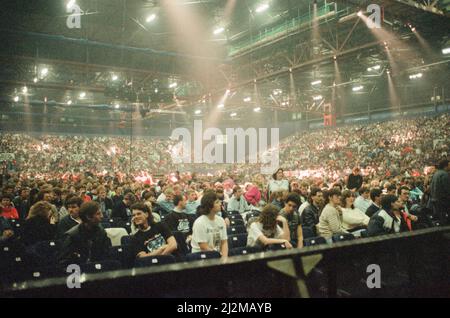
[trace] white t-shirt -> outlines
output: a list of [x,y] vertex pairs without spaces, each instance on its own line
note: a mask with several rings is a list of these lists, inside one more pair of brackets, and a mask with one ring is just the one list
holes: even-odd
[[275,231],[271,231],[263,230],[263,224],[259,222],[253,222],[250,226],[248,233],[247,242],[247,246],[251,246],[252,247],[256,246],[261,247],[263,246],[261,242],[257,239],[262,235],[266,236],[268,238],[273,238],[277,239],[282,238],[282,237],[284,233],[281,227],[277,225]]
[[224,219],[217,214],[212,222],[205,214],[195,220],[193,227],[193,232],[191,246],[192,244],[192,253],[201,252],[200,248],[199,243],[208,243],[209,247],[219,252],[220,252],[221,240],[227,240],[227,236],[226,225]]

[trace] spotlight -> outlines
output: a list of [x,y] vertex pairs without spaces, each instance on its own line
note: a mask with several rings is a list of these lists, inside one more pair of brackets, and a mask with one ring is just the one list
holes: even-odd
[[230,114],[230,117],[234,117],[238,115],[236,114],[238,113],[234,112]]
[[28,90],[27,86],[25,86],[22,88],[22,92],[25,94],[27,94]]
[[415,74],[409,75],[409,79],[415,79],[422,78],[423,74],[422,73],[419,73]]
[[389,76],[390,74],[390,70],[388,70],[386,71]]
[[36,76],[33,80],[34,83],[37,83],[38,82],[38,78]]
[[118,103],[117,102],[114,106],[115,109],[119,109],[120,108],[120,104]]
[[311,81],[311,85],[314,85],[312,86],[317,85],[321,84],[321,80],[317,80],[312,82]]
[[445,54],[450,54],[450,47],[442,49],[442,53]]
[[322,96],[320,95],[316,96],[313,96],[313,100],[316,101],[323,99],[322,98]]
[[71,105],[72,104],[72,100],[68,100],[67,103],[67,105]]
[[14,96],[14,99],[13,97],[14,102],[18,102],[19,100],[19,96]]
[[227,96],[228,95],[229,95],[231,91],[228,89],[226,91]]
[[378,70],[382,67],[379,65],[375,65],[375,66],[367,68],[367,72],[368,70],[369,72],[374,70]]
[[149,15],[146,19],[146,22],[149,23],[155,20],[156,19],[156,15],[154,14]]
[[220,104],[216,107],[219,108],[224,108],[225,105],[223,103],[221,104]]
[[80,98],[84,98],[86,95],[86,93],[85,92],[81,92],[79,95]]
[[201,110],[196,110],[195,113],[197,115],[201,114]]
[[112,76],[112,80],[115,81],[118,79],[118,76],[114,74]]
[[217,35],[221,33],[225,30],[223,27],[220,27],[216,29],[213,31],[214,36],[215,35]]
[[260,112],[261,108],[259,107],[257,107],[253,109],[255,113],[256,112]]
[[362,15],[363,17],[363,13],[360,9],[360,11],[358,11],[357,16],[361,17]]
[[169,88],[176,88],[177,87],[177,83],[175,81],[173,84],[172,82],[169,86]]
[[43,68],[41,71],[41,77],[45,77],[48,73],[48,68]]
[[353,86],[352,91],[359,91],[363,89],[363,86],[361,85],[359,85],[354,87]]
[[242,100],[245,102],[250,102],[251,101],[251,97],[247,97]]
[[[289,72],[292,73],[292,68],[289,68]],[[255,79],[255,81],[256,81],[256,80]]]
[[335,54],[333,57],[333,60],[337,60],[337,56]]
[[157,93],[159,92],[158,88],[155,88],[154,92]]

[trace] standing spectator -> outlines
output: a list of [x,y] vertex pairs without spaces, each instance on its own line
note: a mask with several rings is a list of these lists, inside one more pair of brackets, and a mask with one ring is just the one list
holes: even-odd
[[186,199],[181,195],[175,195],[173,201],[175,206],[174,210],[165,217],[164,222],[171,232],[175,231],[182,232],[188,239],[190,242],[190,237],[192,233],[193,217],[185,213]]
[[381,209],[381,199],[382,193],[381,189],[377,188],[374,188],[370,190],[370,197],[372,201],[372,205],[366,210],[366,214],[370,219],[370,217]]
[[364,186],[359,189],[359,193],[360,195],[355,199],[354,204],[355,208],[356,208],[362,212],[365,213],[370,206],[372,205],[372,201],[370,199],[370,189]]
[[360,171],[359,167],[355,167],[352,172],[348,177],[347,186],[347,188],[355,192],[358,189],[360,189],[363,183],[363,179],[360,173]]
[[19,215],[15,207],[13,207],[11,203],[12,199],[11,195],[6,192],[1,194],[1,205],[0,207],[2,211],[1,212],[1,216],[2,216],[7,219],[19,219]]
[[193,233],[191,245],[192,245],[192,252],[210,251],[214,250],[220,252],[221,256],[225,258],[228,256],[228,247],[226,227],[225,221],[220,217],[216,215],[221,209],[219,201],[215,192],[209,191],[203,195],[198,211],[200,215],[193,224]]
[[49,202],[45,201],[39,201],[31,207],[30,212],[23,226],[22,241],[24,245],[32,245],[38,242],[51,240],[55,238],[56,232],[56,224],[55,216],[52,210],[52,206]]
[[177,250],[177,243],[175,238],[167,226],[164,222],[155,223],[148,207],[145,204],[137,203],[131,206],[133,217],[132,221],[137,226],[138,230],[132,237],[130,243],[131,254],[136,258],[140,258],[159,255],[167,255],[171,254]]
[[[249,230],[247,241],[247,246],[251,246],[266,247],[275,244],[285,244],[286,248],[292,248],[290,241],[288,226],[286,219],[280,216],[276,207],[268,203],[262,210],[257,220],[251,223]],[[278,225],[277,220],[283,224],[283,228]]]
[[343,220],[342,211],[339,205],[341,202],[341,192],[337,189],[331,189],[327,194],[327,199],[328,203],[324,208],[319,218],[318,231],[319,235],[325,237],[330,244],[332,242],[331,237],[335,234],[348,233],[343,226]]
[[430,185],[431,197],[430,199],[433,213],[435,217],[437,217],[443,226],[449,222],[450,200],[450,179],[449,175],[450,167],[450,161],[446,159],[442,159],[437,166],[437,170],[434,174]]
[[65,204],[69,215],[64,216],[60,221],[57,226],[57,238],[62,238],[67,231],[81,223],[81,219],[79,216],[79,211],[83,201],[80,197],[72,196],[68,198]]
[[286,219],[288,224],[290,239],[290,243],[294,246],[298,248],[303,247],[303,233],[300,218],[297,210],[300,205],[301,201],[299,195],[295,193],[290,193],[286,199],[285,207],[280,211],[280,215]]
[[82,222],[66,232],[58,259],[60,264],[81,264],[85,263],[105,260],[109,258],[109,251],[111,246],[111,241],[108,237],[106,232],[100,225],[103,216],[98,203],[94,201],[82,203],[79,212],[79,216]]
[[368,235],[373,236],[396,233],[408,230],[407,226],[402,217],[400,212],[401,204],[396,196],[388,194],[382,197],[381,201],[382,209],[374,214],[370,219],[368,226]]
[[319,222],[320,211],[323,206],[324,202],[323,193],[320,188],[312,188],[311,190],[310,197],[309,201],[310,203],[305,209],[301,215],[301,222],[302,226],[308,227],[312,229],[315,234],[316,232],[316,226]]

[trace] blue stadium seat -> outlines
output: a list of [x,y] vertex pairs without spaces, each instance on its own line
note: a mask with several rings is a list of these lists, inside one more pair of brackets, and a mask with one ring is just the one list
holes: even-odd
[[327,242],[325,238],[320,236],[316,236],[318,237],[313,237],[307,238],[303,240],[303,243],[305,247],[308,246],[313,246],[322,244],[326,244]]
[[242,247],[238,248],[231,248],[229,251],[229,256],[247,255],[250,254],[254,253],[263,252],[263,249],[259,247]]
[[121,264],[119,261],[113,260],[105,260],[107,261],[92,262],[80,265],[81,271],[83,273],[97,273],[101,272],[118,270],[121,268]]
[[233,216],[240,215],[240,212],[238,211],[227,211],[230,216]]
[[57,261],[57,255],[59,251],[60,245],[60,241],[45,241],[39,242],[27,248],[27,253],[29,253],[34,263],[40,266],[49,266],[56,265]]
[[162,265],[175,263],[176,261],[175,257],[171,255],[158,255],[158,256],[139,258],[138,257],[135,261],[135,267],[148,267],[158,265]]
[[234,248],[245,247],[247,244],[247,234],[238,234],[234,235],[229,235],[228,238],[228,244],[230,250],[230,248]]
[[254,217],[258,217],[260,214],[260,212],[255,210],[252,210],[252,211],[246,214],[245,218],[248,223],[249,219],[250,219]]
[[239,225],[244,226],[245,224],[243,220],[241,219],[231,219],[230,221],[230,225],[233,226],[237,226]]
[[267,246],[267,250],[271,251],[286,250],[286,248],[285,244],[271,244]]
[[200,252],[187,254],[186,256],[186,260],[187,262],[200,260],[209,259],[213,259],[220,258],[221,256],[219,252],[215,251],[206,251],[204,252]]
[[344,233],[342,234],[336,234],[332,236],[332,241],[334,242],[338,242],[351,240],[355,239],[354,235],[353,235],[349,233]]
[[111,228],[111,223],[108,221],[104,222],[106,221],[102,221],[101,224],[102,228],[104,229]]
[[122,268],[129,268],[133,266],[133,262],[135,257],[135,255],[131,255],[131,252],[128,246],[116,246],[110,248],[110,256],[112,260],[115,260],[120,262],[122,266]]
[[365,238],[368,237],[368,233],[367,230],[364,230],[360,232],[361,236],[361,238]]
[[232,220],[242,220],[243,222],[243,218],[241,214],[233,214],[235,215],[231,214],[233,215],[229,215],[229,219]]
[[122,246],[127,245],[129,245],[130,244],[131,236],[123,236],[121,239],[121,244]]
[[230,235],[239,234],[243,234],[247,233],[245,226],[241,225],[235,225],[237,226],[232,226],[227,228],[227,234]]

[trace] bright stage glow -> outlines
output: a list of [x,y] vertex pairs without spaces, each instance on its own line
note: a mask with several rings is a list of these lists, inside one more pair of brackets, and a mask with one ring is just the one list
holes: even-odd
[[214,36],[215,35],[217,35],[221,33],[225,30],[223,27],[220,27],[216,29],[213,31]]
[[260,112],[261,110],[261,108],[259,107],[257,107],[253,109],[255,113],[256,112]]
[[234,117],[237,116],[237,113],[234,112],[230,114],[230,117]]
[[156,19],[156,15],[154,14],[149,15],[146,19],[146,22],[149,23],[155,20]]
[[312,86],[317,85],[318,85],[322,83],[321,80],[317,80],[312,82],[311,81],[311,85],[314,85]]
[[363,89],[363,86],[361,85],[359,85],[354,87],[353,86],[352,91],[359,91]]
[[255,11],[258,13],[260,13],[266,11],[268,8],[269,10],[269,6],[266,2],[265,4],[261,4],[261,5],[257,7]]

